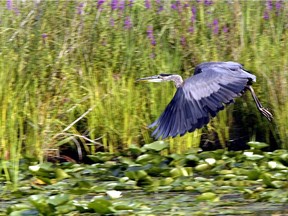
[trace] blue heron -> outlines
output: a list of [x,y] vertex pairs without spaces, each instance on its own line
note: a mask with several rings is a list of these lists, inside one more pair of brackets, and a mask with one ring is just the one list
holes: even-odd
[[195,129],[200,128],[209,123],[211,117],[215,117],[218,112],[224,109],[224,106],[234,102],[234,98],[241,96],[246,90],[250,91],[258,109],[270,122],[273,118],[273,115],[266,109],[262,105],[256,95],[251,85],[256,81],[256,76],[245,70],[241,64],[229,61],[231,62],[207,62],[199,64],[195,69],[194,75],[184,81],[180,75],[174,74],[161,74],[139,79],[136,81],[158,82],[173,81],[177,89],[176,93],[159,118],[148,127],[151,128],[157,126],[152,135],[157,139],[161,138],[174,137],[178,135],[182,136],[188,132],[193,132]]

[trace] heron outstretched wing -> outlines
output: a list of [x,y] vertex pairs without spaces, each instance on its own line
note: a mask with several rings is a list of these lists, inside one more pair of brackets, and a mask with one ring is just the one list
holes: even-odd
[[178,88],[173,98],[159,118],[148,127],[157,127],[152,135],[157,139],[160,137],[163,139],[170,136],[174,137],[178,135],[182,136],[187,132],[191,132],[198,128],[202,127],[209,122],[211,117],[215,117],[218,112],[224,109],[224,104],[228,104],[232,102],[235,97],[241,96],[245,89],[248,82],[255,81],[256,77],[253,75],[244,71],[241,67],[236,70],[227,67],[219,66],[207,67],[203,65],[197,68],[197,74],[184,81],[183,85]]

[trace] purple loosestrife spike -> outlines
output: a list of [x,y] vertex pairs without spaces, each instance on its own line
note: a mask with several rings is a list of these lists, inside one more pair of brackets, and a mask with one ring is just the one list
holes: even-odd
[[97,5],[97,9],[101,8],[102,4],[106,1],[104,0],[98,0]]
[[134,0],[129,0],[129,2],[128,6],[132,7],[134,2]]
[[19,9],[15,7],[16,8],[13,8],[14,11],[16,15],[19,15],[20,13]]
[[192,33],[194,32],[194,27],[192,26],[190,26],[188,30],[191,34]]
[[111,8],[112,10],[116,10],[118,7],[118,0],[111,0]]
[[273,4],[271,0],[266,0],[266,9],[269,11],[273,10]]
[[269,13],[266,9],[264,12],[263,19],[265,20],[269,20]]
[[218,19],[214,19],[213,22],[213,32],[214,34],[218,34],[219,30],[219,23]]
[[13,8],[13,4],[12,0],[7,0],[6,2],[6,6],[8,10],[12,10]]
[[124,11],[125,7],[125,0],[122,0],[119,2],[119,6],[118,7],[120,11]]
[[44,33],[40,36],[44,39],[45,39],[49,36],[45,33]]
[[150,0],[145,0],[145,5],[146,9],[150,9],[151,8],[151,4]]
[[180,42],[183,47],[187,46],[186,45],[186,38],[183,36],[182,35]]
[[282,2],[283,4],[282,0],[278,0],[277,2],[276,0],[275,6],[277,11],[279,11],[282,7]]
[[171,4],[171,9],[176,10],[177,10],[177,5],[174,3]]
[[279,1],[276,1],[275,5],[276,11],[276,15],[279,15],[280,11],[282,7],[282,2],[283,4],[282,0],[277,0]]
[[115,25],[114,19],[111,17],[110,20],[109,24],[110,22],[110,26],[114,27]]
[[192,6],[191,11],[193,15],[196,15],[197,9],[195,6]]
[[192,6],[191,11],[192,13],[191,18],[191,22],[195,22],[196,20],[196,14],[197,10],[195,6]]
[[174,10],[178,10],[178,12],[181,12],[182,8],[181,6],[182,6],[180,1],[178,0],[176,2],[171,4],[171,8]]
[[164,10],[164,7],[162,3],[161,4],[161,0],[156,0],[156,4],[158,5],[158,9],[157,13],[159,14],[160,12]]
[[77,8],[77,13],[78,15],[82,15],[83,13],[83,11],[84,3],[80,3]]
[[44,33],[40,36],[42,37],[43,44],[46,44],[46,40],[48,36],[46,33]]
[[152,46],[156,46],[156,41],[153,34],[153,26],[148,26],[147,29],[147,36],[150,40],[150,42]]
[[131,19],[129,16],[127,16],[124,23],[124,28],[128,30],[132,28],[132,24]]
[[205,6],[209,6],[213,4],[213,1],[211,0],[204,0],[204,2]]
[[164,10],[164,6],[162,5],[160,5],[157,12],[158,14],[162,11]]

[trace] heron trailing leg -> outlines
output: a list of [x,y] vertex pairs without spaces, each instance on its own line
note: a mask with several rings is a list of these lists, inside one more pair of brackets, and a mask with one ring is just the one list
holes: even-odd
[[270,121],[273,119],[273,115],[265,108],[262,105],[256,95],[253,88],[251,87],[253,86],[248,85],[247,87],[249,91],[250,91],[255,102],[258,110]]

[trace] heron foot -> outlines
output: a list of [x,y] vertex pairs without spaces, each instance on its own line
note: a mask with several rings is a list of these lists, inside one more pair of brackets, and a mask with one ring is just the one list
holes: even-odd
[[262,107],[258,109],[260,110],[259,111],[270,121],[272,121],[273,117],[273,115],[268,111],[269,110],[263,107]]

